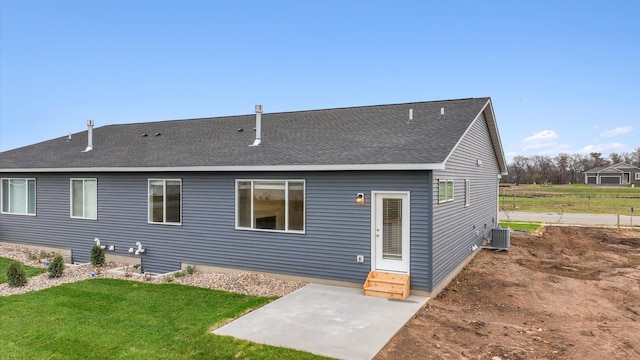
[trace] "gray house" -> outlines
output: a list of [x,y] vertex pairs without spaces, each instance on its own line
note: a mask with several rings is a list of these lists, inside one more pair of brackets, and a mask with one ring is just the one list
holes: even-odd
[[623,185],[636,184],[640,185],[640,168],[624,163],[619,163],[606,167],[596,167],[585,172],[585,184],[602,185]]
[[95,237],[107,246],[108,252],[140,261],[145,271],[159,273],[178,269],[185,264],[269,273],[340,284],[363,284],[371,271],[408,275],[412,291],[438,292],[471,257],[477,246],[491,236],[491,229],[497,225],[499,179],[507,169],[490,97],[467,99],[263,114],[261,105],[250,115],[102,126],[94,128],[91,120],[87,131],[0,153],[1,196],[0,241],[71,250],[74,262],[87,262]]

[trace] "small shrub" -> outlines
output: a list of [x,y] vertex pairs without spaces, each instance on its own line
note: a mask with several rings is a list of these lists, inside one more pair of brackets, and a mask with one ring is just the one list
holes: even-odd
[[182,270],[184,271],[181,271],[174,273],[174,277],[176,278],[185,277],[186,275],[186,271]]
[[185,270],[187,274],[192,275],[195,273],[196,269],[196,267],[194,266],[188,265],[190,266],[187,266]]
[[6,274],[7,279],[10,287],[21,287],[27,284],[27,280],[25,272],[21,263],[17,262],[12,262],[7,269]]
[[29,252],[28,255],[28,259],[33,261],[38,260],[39,260],[39,257],[37,253]]
[[61,254],[57,254],[53,259],[48,269],[49,277],[50,278],[59,278],[63,276],[64,266],[64,262],[63,258]]
[[104,266],[105,264],[105,250],[96,244],[92,247],[91,252],[90,261],[93,266]]
[[174,281],[174,277],[172,276],[165,276],[164,279],[165,282],[170,283]]

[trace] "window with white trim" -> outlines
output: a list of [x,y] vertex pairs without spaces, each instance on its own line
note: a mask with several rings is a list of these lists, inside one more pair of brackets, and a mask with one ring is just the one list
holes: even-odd
[[148,222],[152,223],[181,225],[181,179],[149,179],[148,184]]
[[29,215],[36,215],[36,178],[2,178],[2,189],[1,193],[2,201],[1,212],[6,214]]
[[236,228],[241,229],[264,230],[291,232],[304,232],[305,228],[305,180],[236,180]]
[[640,172],[636,172],[638,173],[635,173],[635,180],[640,180]]
[[454,181],[445,179],[446,180],[439,180],[439,203],[449,202],[454,200]]
[[466,207],[470,206],[471,202],[470,185],[470,181],[469,179],[465,179],[465,207]]
[[90,219],[97,220],[97,179],[93,178],[94,179],[70,179],[70,218]]

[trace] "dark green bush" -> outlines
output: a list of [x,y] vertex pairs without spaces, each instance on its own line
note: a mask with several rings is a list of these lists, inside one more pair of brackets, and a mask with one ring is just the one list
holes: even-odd
[[57,254],[54,258],[50,264],[49,269],[48,267],[49,278],[58,278],[63,276],[64,266],[64,262],[63,258],[61,254]]
[[7,269],[6,274],[7,279],[10,287],[21,287],[27,284],[27,280],[25,272],[21,263],[17,262],[12,262]]
[[95,245],[91,248],[91,252],[90,261],[93,266],[101,266],[105,265],[105,250],[100,247],[101,246]]

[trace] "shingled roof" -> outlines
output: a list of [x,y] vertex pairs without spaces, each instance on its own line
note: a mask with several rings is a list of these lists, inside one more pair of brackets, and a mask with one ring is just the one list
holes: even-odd
[[640,168],[623,162],[621,162],[605,167],[596,167],[586,171],[586,173],[622,173],[626,171],[635,170],[640,170]]
[[[87,146],[87,131],[72,134],[70,141],[67,136],[0,153],[0,171],[157,171],[168,170],[201,171],[252,170],[440,169],[445,167],[446,160],[475,119],[484,111],[501,172],[506,172],[506,165],[489,97],[464,99],[277,113],[263,113],[262,118],[262,143],[258,146],[250,146],[254,141],[255,114],[235,116],[101,126],[93,130],[93,151],[83,152]],[[409,109],[413,109],[413,121],[409,121]],[[441,117],[441,107],[445,114]]]

